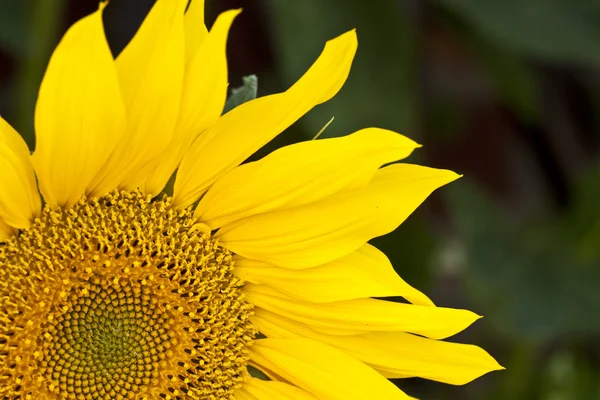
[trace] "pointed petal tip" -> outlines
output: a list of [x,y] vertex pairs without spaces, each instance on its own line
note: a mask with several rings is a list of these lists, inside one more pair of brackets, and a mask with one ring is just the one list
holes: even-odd
[[233,22],[243,10],[242,8],[236,8],[238,9],[233,9],[222,12],[217,18],[217,19],[211,28],[211,32],[214,30],[218,23],[224,24],[223,27],[225,27],[228,33],[229,29]]
[[240,8],[232,9],[222,12],[220,15],[230,14],[233,15],[233,18],[240,14],[243,10],[243,9],[241,6]]
[[471,359],[472,365],[471,373],[463,377],[464,378],[455,382],[446,382],[455,385],[460,386],[468,384],[481,377],[492,372],[505,370],[506,368],[499,364],[494,357],[481,347],[474,345],[464,345],[477,350],[477,355]]
[[[492,372],[495,371],[501,371],[506,370],[506,368],[497,362],[495,358],[487,352],[488,351],[483,350],[489,359],[489,363],[488,367],[489,369],[486,373]],[[485,373],[484,374],[481,375],[483,376]]]
[[357,42],[358,41],[356,28],[354,28],[349,31],[343,34],[343,36],[347,36],[347,37],[355,42]]
[[443,183],[439,186],[443,186],[455,181],[463,177],[463,175],[455,172],[451,170],[441,169],[439,171],[441,175],[440,179]]
[[336,37],[331,39],[326,42],[326,46],[341,41],[352,43],[353,46],[356,47],[358,41],[357,36],[356,29],[353,29],[343,33]]
[[471,326],[478,320],[483,317],[469,310],[465,309],[455,309],[453,310],[459,311],[462,316],[462,329],[458,330],[453,334],[445,337],[444,339],[453,336],[458,333],[463,331]]
[[463,386],[468,384],[492,372],[497,371],[502,371],[507,369],[499,364],[489,353],[485,352],[489,358],[489,365],[483,370],[467,379],[462,382],[449,383],[458,386]]

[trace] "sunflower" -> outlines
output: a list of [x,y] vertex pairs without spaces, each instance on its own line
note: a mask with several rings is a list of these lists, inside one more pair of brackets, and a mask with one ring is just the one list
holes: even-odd
[[[102,16],[104,5],[72,26],[54,51],[39,91],[35,113],[36,147],[33,156],[10,124],[0,119],[0,238],[0,398],[9,399],[408,399],[388,378],[419,377],[461,385],[500,367],[484,350],[474,346],[440,341],[465,329],[479,317],[470,311],[437,307],[427,297],[398,277],[384,254],[366,242],[394,230],[435,189],[458,178],[454,172],[395,162],[408,156],[419,145],[395,132],[374,128],[363,129],[345,137],[304,142],[279,149],[258,161],[241,164],[245,159],[317,105],[333,97],[346,80],[358,44],[354,30],[329,41],[312,67],[287,91],[249,101],[221,116],[227,93],[226,39],[238,10],[221,13],[209,33],[204,24],[203,0],[158,0],[126,49],[114,60],[104,34]],[[172,195],[160,194],[177,169]],[[392,302],[381,298],[400,295],[406,302]]]

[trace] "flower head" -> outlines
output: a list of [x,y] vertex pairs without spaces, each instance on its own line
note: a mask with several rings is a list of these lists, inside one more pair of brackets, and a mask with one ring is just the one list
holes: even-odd
[[[203,1],[171,0],[158,0],[130,44],[113,60],[104,35],[102,17],[104,7],[73,25],[55,50],[40,89],[35,116],[37,146],[33,155],[10,125],[0,118],[0,161],[4,169],[0,189],[0,351],[0,397],[7,399],[403,399],[408,397],[385,378],[416,376],[459,385],[500,367],[482,348],[442,341],[466,328],[479,317],[469,311],[441,308],[397,276],[385,255],[366,242],[395,229],[433,190],[458,178],[456,173],[408,164],[390,164],[408,156],[418,145],[410,139],[385,129],[367,128],[341,138],[305,142],[279,149],[261,160],[240,165],[245,159],[315,106],[334,97],[348,75],[358,42],[352,30],[327,43],[321,55],[303,77],[285,92],[252,100],[221,116],[227,92],[226,39],[238,11],[223,12],[208,33],[203,23]],[[173,196],[159,195],[177,169]],[[248,366],[262,371],[270,381],[251,376]],[[408,303],[373,299],[401,295]]]

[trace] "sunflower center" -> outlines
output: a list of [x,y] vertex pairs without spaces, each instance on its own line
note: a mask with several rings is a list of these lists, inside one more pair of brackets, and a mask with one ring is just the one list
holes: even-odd
[[191,210],[177,210],[170,206],[170,198],[154,201],[138,192],[115,192],[98,199],[85,199],[68,210],[45,209],[41,218],[30,228],[0,247],[0,398],[11,399],[233,399],[233,392],[245,379],[250,346],[256,330],[248,320],[253,310],[241,292],[242,281],[234,276],[232,255],[194,223]]

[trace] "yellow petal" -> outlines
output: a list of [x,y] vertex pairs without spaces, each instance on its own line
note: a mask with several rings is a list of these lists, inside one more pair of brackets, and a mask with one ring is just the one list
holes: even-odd
[[261,160],[239,166],[218,180],[209,190],[200,202],[196,210],[195,216],[214,229],[246,217],[285,207],[309,203],[322,199],[342,190],[362,186],[368,182],[382,165],[407,157],[418,145],[413,141],[392,131],[374,128],[368,128],[344,137],[303,142],[279,149]]
[[339,349],[381,372],[388,378],[420,377],[441,382],[458,385],[465,384],[491,371],[503,369],[486,351],[476,346],[429,339],[402,332],[370,332],[358,335],[330,335],[317,331],[303,324],[264,310],[258,309],[251,320],[263,335],[273,338],[308,337],[328,344]]
[[248,300],[257,307],[270,311],[296,321],[308,324],[316,329],[320,327],[364,331],[401,331],[413,333],[436,339],[442,339],[460,332],[469,326],[480,317],[467,310],[415,305],[367,298],[325,303],[315,303],[291,298],[266,286],[246,283],[244,290]]
[[9,225],[16,228],[26,229],[30,227],[34,218],[39,216],[41,211],[41,203],[36,183],[35,175],[31,161],[29,149],[21,137],[5,120],[0,117],[0,171],[2,171],[2,179],[0,179],[0,219],[3,225],[0,231],[4,233],[0,236],[12,235],[15,231],[4,225]]
[[393,384],[368,366],[340,351],[323,343],[305,338],[292,338],[288,339],[263,339],[257,340],[251,350],[251,360],[295,385],[313,394],[316,398],[324,400],[351,400],[380,399],[390,400],[399,399],[406,400],[407,396]]
[[378,171],[372,181],[364,187],[339,193],[322,201],[283,210],[279,210],[249,217],[225,226],[217,232],[217,236],[226,248],[247,258],[261,260],[275,265],[293,268],[310,267],[323,264],[344,256],[352,252],[374,237],[381,236],[393,230],[405,220],[435,189],[457,179],[458,175],[451,171],[430,168],[407,164],[394,164]]
[[250,394],[246,391],[242,389],[240,389],[236,391],[235,395],[235,399],[238,400],[261,400],[259,399],[258,399],[254,396]]
[[33,159],[41,192],[48,204],[54,207],[71,205],[78,201],[90,186],[93,179],[107,159],[124,133],[125,114],[113,58],[105,37],[102,21],[102,11],[104,2],[99,10],[75,23],[65,35],[52,55],[39,91],[35,115],[36,147]]
[[[263,262],[254,260],[247,259],[234,255],[235,265],[234,271],[235,273],[238,266],[244,267],[255,268],[274,268],[273,266]],[[319,329],[320,331],[334,335],[350,335],[355,334],[364,333],[367,331],[360,329],[356,329],[352,330],[348,329],[339,329],[321,326]]]
[[228,78],[226,48],[229,30],[235,18],[240,14],[241,10],[232,10],[222,13],[216,20],[207,39],[203,41],[195,55],[186,69],[185,82],[177,128],[178,133],[187,137],[193,137],[213,125],[219,119],[225,103],[227,94]]
[[285,92],[256,99],[242,104],[223,116],[214,127],[202,134],[191,146],[182,161],[176,178],[174,190],[174,204],[185,207],[195,202],[208,188],[219,177],[237,166],[257,150],[287,128],[298,119],[315,106],[328,100],[337,93],[347,78],[357,45],[355,31],[350,31],[327,43],[320,57],[297,83]]
[[[368,361],[364,361],[388,378],[395,378],[418,377],[454,385],[464,385],[490,372],[506,369],[482,348],[472,345],[439,341],[412,335],[393,332],[378,332],[359,337],[355,340],[343,341],[344,345],[349,347],[358,345],[362,342],[366,341],[374,347],[359,347],[361,357]],[[404,362],[393,362],[394,358],[403,354]],[[353,352],[357,358],[357,352]],[[423,356],[425,350],[427,355]]]
[[415,304],[433,306],[432,302],[422,293],[410,286],[397,275],[387,257],[380,251],[369,244],[365,244],[357,250],[342,258],[323,265],[311,268],[297,270],[266,265],[258,266],[251,261],[247,262],[242,258],[237,258],[234,271],[240,277],[246,281],[270,286],[290,297],[313,302],[329,302],[371,297],[401,296]]
[[12,227],[5,222],[1,219],[0,220],[0,243],[7,241],[8,239],[16,233],[16,228]]
[[235,395],[235,399],[238,400],[261,400],[259,399],[258,399],[254,396],[250,394],[246,391],[242,389],[240,389],[236,391]]
[[273,381],[265,381],[254,378],[245,381],[242,387],[235,395],[236,400],[245,400],[243,399],[258,400],[317,400],[313,395],[295,386],[293,386],[283,382]]
[[205,0],[191,0],[188,8],[185,14],[184,22],[185,34],[186,60],[189,62],[193,59],[197,51],[202,43],[208,35],[208,31],[205,24],[204,12],[205,6]]
[[162,0],[157,1],[132,40],[116,60],[120,83],[127,112],[127,134],[118,145],[101,172],[95,177],[92,194],[97,196],[102,195],[118,186],[131,190],[141,184],[139,171],[147,169],[171,141],[177,120],[181,97],[184,74],[185,54],[183,20],[187,0]]
[[227,71],[226,46],[229,29],[235,17],[239,14],[241,10],[227,11],[220,15],[213,26],[207,39],[203,41],[192,60],[187,66],[182,96],[180,113],[173,140],[160,156],[149,175],[145,180],[145,192],[155,195],[161,191],[175,170],[189,146],[197,135],[214,125],[221,115],[226,99],[228,82]]

